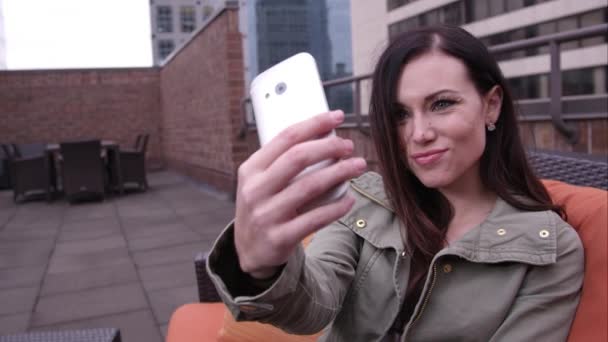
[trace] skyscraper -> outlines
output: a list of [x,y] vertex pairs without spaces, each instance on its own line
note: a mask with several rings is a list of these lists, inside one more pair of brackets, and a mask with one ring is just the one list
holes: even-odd
[[[329,2],[322,0],[250,0],[240,2],[241,20],[241,29],[243,33],[246,65],[246,73],[245,78],[248,84],[259,73],[286,58],[300,52],[308,52],[315,57],[321,78],[327,80],[351,75],[352,65],[350,35],[349,0],[333,0]],[[331,108],[342,108],[349,111],[352,100],[350,85],[326,89]]]

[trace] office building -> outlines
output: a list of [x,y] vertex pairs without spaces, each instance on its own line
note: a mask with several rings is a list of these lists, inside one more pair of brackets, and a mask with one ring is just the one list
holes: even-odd
[[[403,32],[418,27],[442,23],[461,26],[479,38],[488,46],[606,23],[608,16],[605,0],[406,0],[384,0],[378,1],[352,0],[353,57],[355,75],[370,73],[376,60],[388,41]],[[606,38],[601,36],[569,42],[562,44],[563,96],[605,94],[607,90],[608,47]],[[549,65],[548,46],[507,53],[496,56],[518,99],[545,98],[549,96]]]
[[203,26],[211,17],[218,8],[222,5],[223,1],[219,0],[150,0],[151,29],[154,65],[158,65],[178,47],[185,43],[197,29]]

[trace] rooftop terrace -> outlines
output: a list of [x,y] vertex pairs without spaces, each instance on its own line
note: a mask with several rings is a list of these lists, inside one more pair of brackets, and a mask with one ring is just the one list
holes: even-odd
[[149,175],[150,189],[143,193],[133,193],[120,197],[110,197],[104,201],[71,205],[60,199],[50,203],[35,201],[19,204],[13,203],[11,191],[0,191],[0,304],[0,335],[15,332],[100,327],[115,327],[120,329],[124,341],[163,341],[171,312],[181,304],[197,301],[196,282],[193,260],[196,253],[210,248],[216,236],[233,216],[234,204],[224,196],[173,172],[156,172]]

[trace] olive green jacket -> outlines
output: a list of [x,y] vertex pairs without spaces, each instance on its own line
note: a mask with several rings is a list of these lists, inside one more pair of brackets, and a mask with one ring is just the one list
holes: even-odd
[[[583,276],[584,258],[582,245],[576,232],[554,212],[528,212],[515,209],[500,198],[486,220],[434,256],[420,299],[410,321],[406,323],[402,341],[565,341],[579,300]],[[404,250],[397,217],[388,204],[380,176],[374,173],[367,173],[351,182],[351,191],[357,199],[353,209],[341,219],[316,233],[305,253],[300,246],[287,262],[278,278],[265,289],[256,290],[239,269],[233,241],[233,228],[230,224],[216,242],[208,259],[207,268],[223,300],[237,320],[255,320],[271,323],[289,332],[301,334],[315,333],[325,328],[321,341],[379,341],[388,332],[400,309],[408,282],[410,260]]]

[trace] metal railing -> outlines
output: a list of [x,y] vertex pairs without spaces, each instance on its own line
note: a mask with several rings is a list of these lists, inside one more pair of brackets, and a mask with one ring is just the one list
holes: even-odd
[[[516,41],[489,47],[489,51],[494,54],[510,52],[542,46],[549,45],[550,65],[549,81],[550,85],[550,100],[549,111],[552,122],[556,129],[567,138],[570,143],[576,144],[579,134],[576,128],[565,123],[563,115],[562,93],[561,51],[560,44],[570,41],[599,36],[606,36],[608,32],[608,24],[600,24],[593,26],[526,39]],[[361,82],[372,78],[371,74],[341,78],[323,82],[325,88],[347,84],[354,84],[353,97],[353,113],[347,116],[346,125],[355,126],[362,132],[367,135],[369,126],[367,116],[362,114],[361,105]],[[242,100],[243,122],[239,136],[244,137],[247,131],[255,127],[254,123],[248,120],[247,107],[252,101],[247,97]]]

